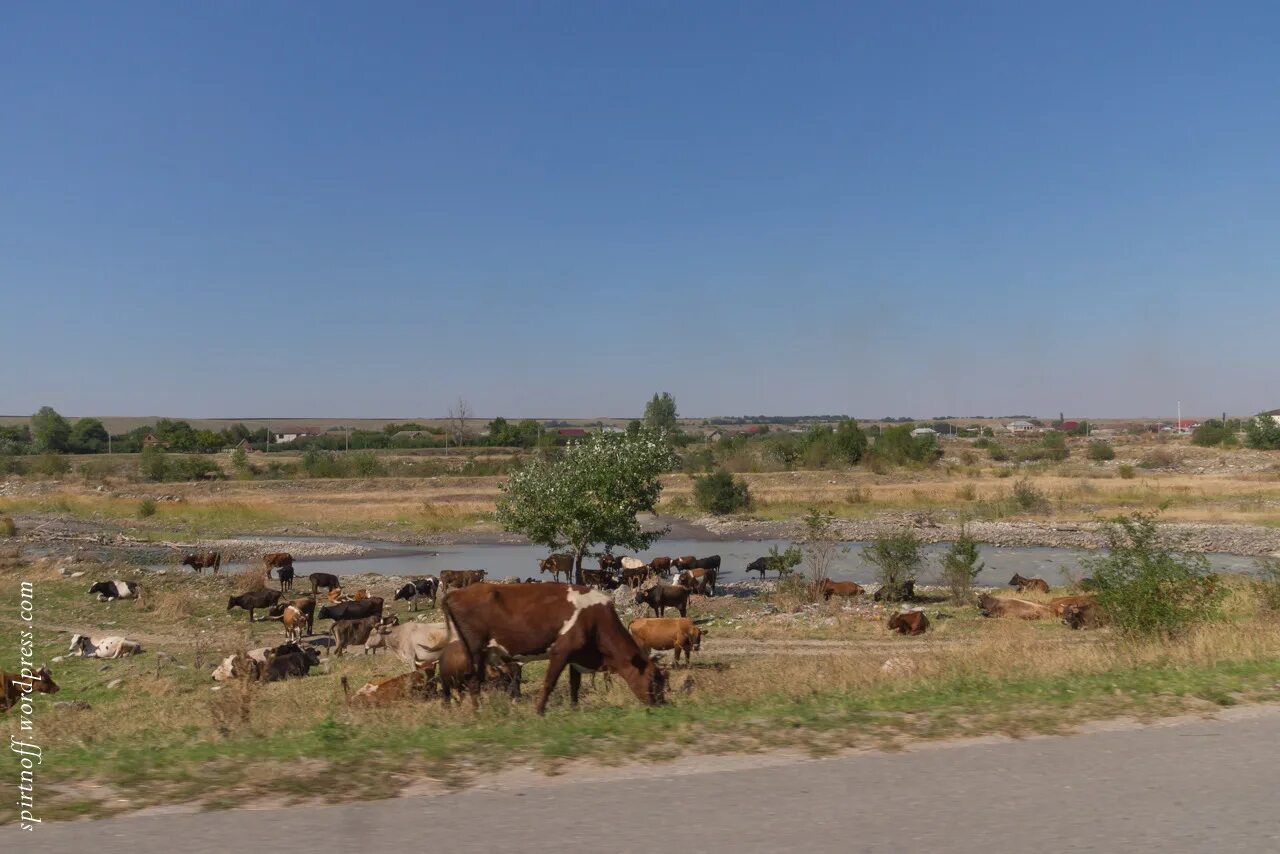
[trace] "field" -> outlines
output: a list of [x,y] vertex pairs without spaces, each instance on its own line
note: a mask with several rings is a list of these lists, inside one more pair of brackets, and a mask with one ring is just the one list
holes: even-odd
[[[225,596],[247,583],[242,576],[141,575],[148,592],[143,602],[100,603],[85,593],[89,579],[140,576],[126,567],[11,558],[0,576],[0,599],[15,601],[19,578],[35,582],[39,659],[49,661],[62,692],[40,699],[35,726],[46,756],[42,771],[46,818],[104,814],[173,802],[196,802],[206,806],[380,797],[413,785],[463,786],[492,771],[517,767],[557,774],[574,762],[654,761],[690,753],[752,752],[784,746],[819,753],[865,746],[891,748],[907,741],[977,734],[1058,732],[1084,720],[1124,715],[1153,716],[1280,697],[1280,624],[1259,606],[1246,582],[1233,580],[1228,622],[1208,626],[1175,643],[1119,643],[1107,630],[1072,632],[1055,621],[1025,623],[982,619],[969,605],[926,604],[934,628],[922,638],[902,638],[884,630],[884,610],[865,603],[812,605],[785,594],[738,589],[714,599],[695,598],[690,615],[706,621],[708,636],[692,667],[673,669],[668,706],[642,709],[620,682],[588,681],[582,709],[570,710],[561,686],[545,718],[534,716],[530,703],[487,694],[479,710],[429,700],[374,711],[347,705],[337,679],[346,674],[355,688],[367,677],[404,672],[404,665],[385,654],[336,657],[307,679],[257,686],[215,688],[208,671],[224,654],[281,640],[279,623],[249,623],[243,611],[225,611]],[[70,632],[124,633],[144,643],[145,655],[113,662],[57,657],[65,654]],[[535,691],[543,668],[526,667],[526,695]],[[16,632],[16,620],[6,614],[0,621]],[[393,579],[373,591],[389,595]],[[63,571],[84,571],[82,578],[65,578]],[[16,718],[3,721],[16,736]]]

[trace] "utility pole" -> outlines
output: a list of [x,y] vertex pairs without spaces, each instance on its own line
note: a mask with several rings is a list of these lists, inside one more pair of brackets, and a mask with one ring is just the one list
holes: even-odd
[[1182,432],[1181,403],[1180,399],[1177,403],[1177,413],[1176,432],[1181,435]]

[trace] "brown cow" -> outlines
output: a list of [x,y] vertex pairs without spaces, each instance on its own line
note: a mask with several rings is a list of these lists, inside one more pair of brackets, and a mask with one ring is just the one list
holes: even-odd
[[663,556],[665,557],[655,557],[647,564],[650,572],[664,578],[668,577],[673,564],[672,558]]
[[599,567],[602,571],[609,572],[615,572],[623,569],[622,558],[610,553],[603,553],[598,556]]
[[[381,615],[352,619],[338,620],[333,623],[330,629],[330,633],[334,639],[333,655],[342,655],[348,646],[366,643],[373,631],[382,620]],[[389,620],[388,625],[398,624],[398,618],[393,615]]]
[[920,635],[925,633],[929,625],[929,621],[924,613],[920,611],[908,611],[894,614],[887,623],[887,628],[892,631],[896,631],[903,635]]
[[315,572],[308,575],[312,588],[312,597],[316,596],[319,592],[319,588],[323,587],[330,591],[340,587],[339,581],[337,576],[330,573]]
[[206,568],[212,568],[214,575],[218,573],[221,564],[222,556],[219,551],[200,551],[185,554],[180,565],[191,567],[198,575]]
[[554,581],[558,581],[562,573],[568,581],[572,578],[575,567],[574,555],[569,554],[553,554],[538,562],[540,573],[551,573]]
[[292,569],[293,563],[293,559],[292,554],[285,552],[279,553],[270,553],[264,554],[262,559],[266,570],[266,577],[271,578],[271,569],[288,566]]
[[577,706],[582,673],[606,670],[624,679],[638,699],[651,706],[664,701],[665,676],[652,660],[642,654],[638,645],[622,624],[609,595],[588,587],[555,583],[506,585],[482,583],[449,593],[441,605],[470,658],[469,691],[477,705],[484,663],[491,645],[507,658],[519,661],[546,659],[548,663],[545,679],[535,707],[539,715],[544,713],[549,696],[564,668],[569,667],[570,704]]
[[[425,664],[422,669],[429,677],[436,677],[443,701],[447,704],[451,702],[453,691],[461,693],[471,677],[471,665],[466,649],[460,641],[454,640],[445,646],[438,660]],[[513,659],[495,664],[493,657],[487,656],[481,684],[492,684],[496,687],[505,689],[511,697],[520,697],[521,664]]]
[[673,565],[676,569],[683,570],[694,567],[697,563],[697,557],[692,555],[688,555],[673,559]]
[[59,687],[53,680],[50,670],[43,665],[27,677],[22,674],[0,671],[0,711],[6,711],[16,705],[22,696],[34,692],[52,694],[59,692]]
[[1028,578],[1024,577],[1019,574],[1015,574],[1008,583],[1022,593],[1031,592],[1048,593],[1050,589],[1049,585],[1045,580],[1038,578]]
[[291,606],[304,614],[307,618],[306,629],[307,633],[311,634],[313,630],[316,601],[310,598],[302,598],[283,602],[279,602],[268,609],[268,616],[272,619],[281,619],[286,609]]
[[979,609],[984,617],[1007,617],[1030,620],[1047,618],[1050,610],[1045,606],[1019,599],[995,597],[987,594],[982,594],[979,598]]
[[622,582],[633,589],[638,588],[643,582],[649,578],[651,571],[646,564],[636,568],[623,568],[621,576]]
[[365,706],[386,705],[409,699],[421,699],[427,696],[429,674],[416,670],[399,676],[379,678],[367,682],[353,694],[350,692],[348,680],[345,675],[340,678],[346,702]]
[[648,589],[636,592],[634,600],[635,604],[647,604],[656,617],[663,617],[666,607],[673,607],[677,609],[681,617],[687,616],[688,600],[691,592],[689,588],[679,585],[656,584]]
[[1096,601],[1096,596],[1092,594],[1083,594],[1081,595],[1076,595],[1057,597],[1049,601],[1048,607],[1051,614],[1056,617],[1062,617],[1066,607],[1070,605],[1083,605],[1094,604]]
[[486,574],[486,570],[443,570],[440,574],[440,586],[442,590],[447,591],[451,588],[464,588],[472,584],[482,582]]
[[335,604],[344,601],[349,601],[349,597],[347,597],[341,587],[337,587],[329,590],[327,594],[327,601],[331,604]]
[[833,581],[829,579],[824,579],[819,593],[825,601],[829,601],[833,596],[839,596],[845,598],[853,598],[862,594],[865,589],[856,583],[847,581]]
[[685,655],[686,664],[691,664],[691,652],[700,648],[703,633],[700,628],[687,618],[640,618],[632,621],[628,627],[644,655],[648,656],[651,650],[674,650],[673,659],[675,665],[679,663],[681,652]]
[[620,584],[609,571],[605,570],[584,569],[582,572],[584,583],[590,586],[602,588],[608,590],[616,589]]
[[1103,623],[1103,614],[1097,603],[1091,602],[1067,604],[1063,609],[1062,622],[1070,628],[1075,629],[1095,628]]

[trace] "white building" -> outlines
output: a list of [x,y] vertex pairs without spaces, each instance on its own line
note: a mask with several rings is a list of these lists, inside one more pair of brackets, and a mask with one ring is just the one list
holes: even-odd
[[920,427],[912,430],[910,434],[913,437],[936,436],[937,432],[929,427]]
[[1034,424],[1025,420],[1018,420],[1007,423],[1005,426],[1008,431],[1015,434],[1033,432],[1037,429]]

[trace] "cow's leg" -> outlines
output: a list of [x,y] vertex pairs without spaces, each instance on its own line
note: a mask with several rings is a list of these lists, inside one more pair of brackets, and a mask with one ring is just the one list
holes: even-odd
[[581,671],[570,664],[569,671],[569,678],[570,698],[571,706],[576,708],[578,705],[582,676]]
[[549,658],[543,686],[535,706],[535,710],[540,716],[544,713],[550,694],[564,669],[568,663],[568,653],[553,648]]

